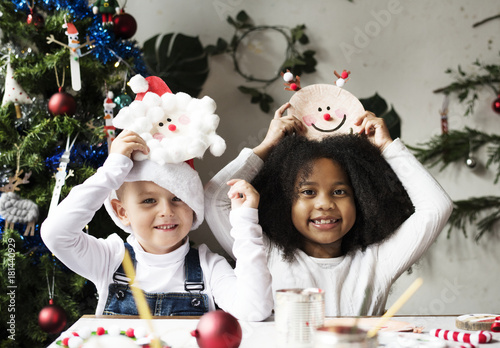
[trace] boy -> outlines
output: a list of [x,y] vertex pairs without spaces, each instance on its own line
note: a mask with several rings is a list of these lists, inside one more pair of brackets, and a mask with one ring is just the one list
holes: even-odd
[[[203,223],[203,188],[198,173],[185,162],[161,165],[149,160],[134,162],[130,159],[136,151],[147,155],[149,150],[144,140],[134,132],[124,130],[112,143],[109,157],[100,169],[82,184],[74,187],[70,193],[47,218],[41,227],[41,236],[47,246],[66,266],[95,284],[100,295],[95,315],[138,315],[134,300],[121,266],[126,247],[130,252],[136,271],[136,281],[144,292],[153,315],[200,315],[216,308],[216,304],[239,319],[256,321],[263,320],[270,315],[273,305],[270,274],[268,270],[261,229],[258,224],[257,211],[259,196],[251,185],[241,180],[231,181],[230,197],[233,205],[231,216],[233,227],[231,234],[236,240],[233,251],[238,260],[234,271],[222,256],[213,253],[203,244],[197,250],[189,247],[188,232]],[[98,239],[81,231],[103,203],[115,223],[125,231],[131,233],[125,245],[116,233],[105,239]]]

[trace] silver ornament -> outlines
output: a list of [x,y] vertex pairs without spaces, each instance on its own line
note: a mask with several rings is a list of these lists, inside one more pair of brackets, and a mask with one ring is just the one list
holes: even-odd
[[477,162],[475,158],[471,156],[469,156],[465,161],[466,166],[471,169],[473,169],[477,166]]

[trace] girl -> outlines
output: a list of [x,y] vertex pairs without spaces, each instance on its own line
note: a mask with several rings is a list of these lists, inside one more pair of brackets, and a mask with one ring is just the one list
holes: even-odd
[[263,143],[253,150],[246,149],[232,162],[217,174],[205,187],[205,199],[207,222],[225,250],[233,243],[227,232],[227,202],[225,182],[234,176],[253,181],[254,186],[260,193],[259,216],[268,244],[268,265],[273,278],[273,289],[319,287],[325,291],[325,315],[330,316],[357,315],[381,315],[384,311],[390,287],[397,278],[422,256],[443,228],[452,210],[451,200],[439,185],[398,139],[392,141],[384,121],[366,113],[355,122],[359,134],[329,137],[320,142],[310,141],[296,135],[284,136],[293,133],[300,133],[301,125],[291,116],[281,117],[286,105],[278,110]]

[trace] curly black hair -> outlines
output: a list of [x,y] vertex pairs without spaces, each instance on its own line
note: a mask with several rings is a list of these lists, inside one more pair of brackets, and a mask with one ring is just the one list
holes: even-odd
[[309,140],[301,136],[294,135],[285,137],[273,150],[261,170],[252,183],[260,194],[259,213],[259,220],[264,232],[273,244],[281,250],[285,260],[292,261],[297,250],[303,247],[304,239],[292,223],[292,206],[297,196],[296,179],[300,176],[307,176],[315,160],[323,158],[331,159],[343,168],[350,180],[353,188],[356,210],[356,220],[354,225],[342,240],[341,247],[343,254],[359,249],[364,250],[371,244],[379,243],[389,237],[414,211],[413,205],[404,187],[390,166],[382,156],[379,149],[363,136],[351,134],[324,138],[320,141]]

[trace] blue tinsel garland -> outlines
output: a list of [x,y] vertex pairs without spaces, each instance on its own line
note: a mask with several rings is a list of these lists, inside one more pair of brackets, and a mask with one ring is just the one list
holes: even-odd
[[[59,10],[67,10],[73,21],[81,20],[89,17],[93,18],[93,22],[86,33],[82,34],[83,37],[88,35],[91,40],[95,40],[91,54],[96,59],[105,64],[109,62],[115,62],[121,59],[126,60],[133,58],[132,74],[140,74],[145,77],[150,75],[149,74],[142,58],[142,53],[136,42],[132,40],[126,40],[116,39],[112,29],[103,28],[100,16],[92,14],[92,6],[88,6],[87,0],[43,0],[44,9],[50,11]],[[29,1],[23,0],[12,0],[16,11],[21,11],[27,13],[31,12],[28,6]]]
[[[85,165],[96,169],[102,166],[108,155],[108,147],[106,142],[96,145],[91,145],[80,143],[75,143],[70,152],[70,162],[68,166],[69,168],[74,167],[81,167]],[[65,150],[64,146],[58,146],[55,151],[54,155],[46,158],[45,163],[49,170],[55,173],[60,163],[60,159]]]

